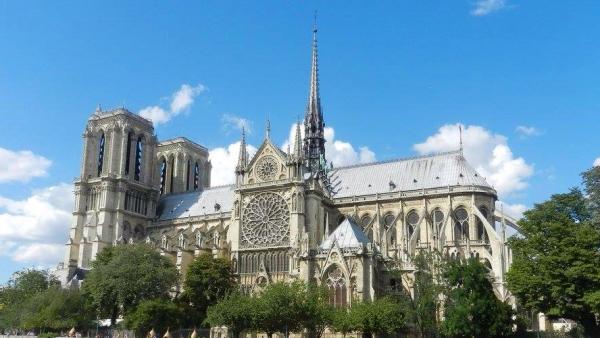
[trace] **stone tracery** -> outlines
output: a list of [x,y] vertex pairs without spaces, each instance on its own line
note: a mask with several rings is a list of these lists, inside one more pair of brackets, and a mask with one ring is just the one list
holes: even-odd
[[279,246],[289,244],[289,209],[285,200],[279,195],[275,193],[262,193],[252,198],[243,210],[242,231],[242,245],[247,247],[266,246]]

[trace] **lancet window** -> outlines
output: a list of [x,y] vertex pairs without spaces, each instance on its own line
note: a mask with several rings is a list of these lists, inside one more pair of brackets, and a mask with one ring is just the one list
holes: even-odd
[[142,164],[143,146],[142,137],[140,135],[137,140],[136,145],[135,160],[134,179],[139,182],[141,175]]
[[194,168],[194,190],[196,190],[199,188],[199,184],[200,174],[199,166],[198,162],[196,162]]
[[104,158],[105,146],[105,135],[106,134],[102,133],[99,142],[98,159],[97,172],[97,176],[99,176],[102,174]]
[[130,169],[130,165],[131,159],[130,161],[131,153],[131,149],[133,134],[132,132],[129,132],[127,138],[126,150],[125,165],[125,174],[128,175],[129,175]]
[[167,163],[165,158],[163,158],[161,162],[159,170],[160,170],[160,194],[162,195],[166,193],[166,177],[167,167]]

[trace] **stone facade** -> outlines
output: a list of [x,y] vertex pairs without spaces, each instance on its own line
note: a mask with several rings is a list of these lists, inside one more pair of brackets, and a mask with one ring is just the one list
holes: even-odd
[[263,143],[251,159],[248,155],[243,135],[233,185],[210,187],[211,166],[207,149],[185,138],[158,142],[151,122],[122,108],[109,111],[97,111],[90,117],[84,133],[84,146],[81,175],[75,182],[75,209],[63,269],[67,281],[79,280],[99,251],[110,245],[145,242],[154,246],[184,273],[195,256],[205,253],[232,258],[241,287],[249,293],[272,282],[298,279],[328,285],[332,304],[346,305],[357,299],[372,299],[402,287],[410,289],[406,280],[398,280],[393,271],[413,272],[412,258],[421,250],[436,250],[449,257],[477,257],[488,266],[499,298],[508,299],[504,275],[510,263],[510,253],[505,245],[505,225],[513,223],[495,208],[497,193],[466,161],[461,150],[449,153],[337,168],[326,162],[323,116],[319,92],[316,37],[315,29],[309,98],[303,128],[298,124],[292,150],[283,151],[271,141],[268,128]]

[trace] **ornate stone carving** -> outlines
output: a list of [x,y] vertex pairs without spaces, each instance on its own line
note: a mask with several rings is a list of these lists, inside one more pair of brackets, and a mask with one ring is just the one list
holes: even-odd
[[284,199],[279,195],[275,193],[262,193],[253,197],[244,208],[243,215],[241,236],[242,246],[247,247],[267,247],[289,245],[289,220],[290,214],[288,205]]

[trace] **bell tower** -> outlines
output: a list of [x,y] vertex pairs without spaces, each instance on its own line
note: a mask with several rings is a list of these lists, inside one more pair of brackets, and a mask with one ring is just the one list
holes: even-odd
[[64,266],[69,268],[71,275],[76,268],[88,269],[92,260],[104,247],[120,243],[137,241],[143,238],[146,226],[155,214],[158,192],[154,184],[154,166],[157,142],[151,122],[122,108],[103,112],[99,107],[89,119],[83,135],[83,156],[80,176],[75,181],[75,205],[69,239],[66,252]]

